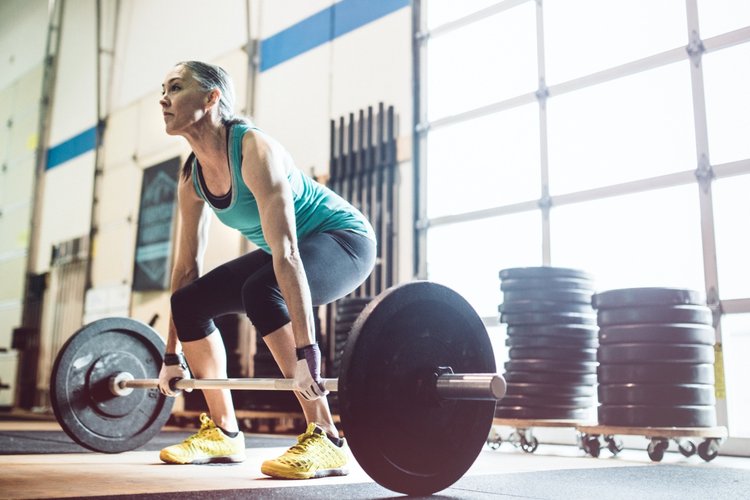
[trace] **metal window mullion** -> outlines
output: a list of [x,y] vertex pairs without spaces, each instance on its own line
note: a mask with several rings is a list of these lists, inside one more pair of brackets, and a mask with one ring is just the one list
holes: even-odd
[[540,189],[541,197],[539,202],[542,218],[541,230],[542,240],[542,264],[551,265],[551,242],[550,209],[551,209],[549,183],[548,143],[547,110],[546,104],[549,94],[546,84],[546,71],[544,41],[543,4],[541,0],[536,0],[537,63],[539,85],[536,94],[539,113]]
[[724,178],[733,176],[750,174],[750,159],[746,159],[717,165],[712,165],[712,170],[715,178]]
[[505,215],[515,214],[539,209],[539,200],[530,200],[508,205],[462,213],[439,216],[428,219],[425,226],[431,228],[442,225],[464,222],[468,222]]
[[[427,31],[426,20],[426,16],[423,16],[425,20],[423,27],[425,31],[429,37],[441,36],[474,23],[484,20],[499,13],[533,0],[505,0],[480,10],[438,26],[431,30]],[[423,6],[425,4],[420,1]]]
[[544,91],[548,97],[555,96],[575,91],[669,64],[686,59],[685,47],[679,47],[662,53],[588,75],[547,87],[546,83],[535,91],[505,99],[455,114],[436,119],[428,123],[425,116],[421,122],[423,128],[432,130],[493,114],[538,101],[540,91]]
[[532,92],[501,101],[496,102],[456,114],[447,116],[428,122],[425,115],[425,129],[432,130],[447,126],[456,124],[494,114],[511,109],[536,102],[537,99],[536,92]]
[[728,314],[739,314],[750,313],[750,298],[745,298],[741,299],[736,299],[722,300],[722,312]]
[[745,43],[750,42],[750,27],[744,27],[739,29],[709,38],[702,41],[706,52],[711,52],[722,49]]
[[[690,60],[690,73],[693,103],[696,149],[696,176],[699,188],[698,192],[700,208],[700,222],[703,252],[704,279],[707,301],[714,315],[714,324],[717,345],[721,345],[721,309],[718,276],[712,194],[713,173],[710,162],[708,134],[706,121],[705,94],[702,66],[702,54],[706,51],[700,36],[697,0],[686,0],[688,45],[686,49]],[[717,399],[716,404],[717,421],[721,425],[726,425],[728,420],[728,407],[725,399]]]
[[[705,49],[700,38],[698,15],[697,0],[686,0],[688,41],[687,52],[691,62],[690,67],[695,133],[696,155],[696,176],[699,185],[699,189],[705,284],[709,305],[718,307],[719,292],[711,186],[714,176],[710,162],[704,87],[701,59]],[[717,328],[717,341],[720,341],[720,334]]]
[[[556,207],[573,204],[599,200],[619,196],[691,184],[695,184],[695,173],[693,169],[679,172],[607,186],[581,191],[552,196],[546,202]],[[494,207],[475,211],[436,217],[429,219],[429,227],[460,222],[467,222],[481,219],[525,212],[538,209],[543,200],[528,200],[512,204]]]
[[558,95],[578,90],[639,73],[660,67],[686,59],[685,47],[681,46],[657,54],[609,68],[587,75],[553,85],[549,87],[549,92],[551,96]]
[[427,218],[426,201],[427,185],[426,181],[427,171],[427,135],[428,131],[426,107],[427,93],[427,48],[428,38],[423,36],[426,26],[425,6],[427,2],[422,0],[414,0],[412,8],[412,30],[413,112],[413,119],[414,125],[412,146],[413,190],[413,275],[418,279],[427,279]]

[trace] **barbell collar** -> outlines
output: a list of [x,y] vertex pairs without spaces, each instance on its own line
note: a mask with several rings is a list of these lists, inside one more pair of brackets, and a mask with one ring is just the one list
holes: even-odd
[[[479,373],[481,374],[445,374],[437,377],[436,386],[437,394],[444,399],[483,400],[499,400],[505,395],[506,385],[504,378],[497,374]],[[172,387],[177,390],[196,389],[269,390],[294,391],[294,379],[251,378],[237,378],[235,379],[181,379],[173,382]],[[134,379],[130,376],[119,373],[112,378],[117,382],[111,383],[114,395],[120,395],[124,391],[130,389],[143,389],[158,388],[159,379]],[[338,379],[322,379],[323,385],[326,390],[332,392],[338,392]]]
[[437,377],[436,386],[437,393],[442,399],[483,400],[499,400],[504,397],[507,387],[505,379],[501,376],[497,374],[491,374],[482,373],[478,374],[445,374]]

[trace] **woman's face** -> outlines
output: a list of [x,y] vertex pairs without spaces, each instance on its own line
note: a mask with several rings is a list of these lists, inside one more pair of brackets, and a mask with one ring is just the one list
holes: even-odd
[[203,90],[193,78],[190,70],[183,66],[175,66],[166,76],[162,88],[162,96],[160,100],[167,134],[172,135],[178,135],[187,128],[194,124],[207,114],[210,109],[210,92]]

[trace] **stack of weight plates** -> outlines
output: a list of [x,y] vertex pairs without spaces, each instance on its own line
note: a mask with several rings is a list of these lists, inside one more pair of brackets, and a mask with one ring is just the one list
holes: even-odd
[[[340,374],[340,368],[344,350],[347,341],[353,324],[362,311],[372,299],[372,297],[346,297],[336,301],[335,312],[335,323],[333,335],[334,350],[333,357],[330,364],[327,376],[331,378],[338,378]],[[333,412],[336,413],[338,409],[338,393],[332,393],[328,395],[329,404]]]
[[499,418],[580,420],[589,418],[595,405],[596,361],[597,335],[596,316],[591,304],[593,293],[593,280],[589,274],[581,270],[553,267],[506,268],[500,272],[503,301],[499,308],[501,322],[507,324],[506,344],[509,348],[509,360],[505,365],[505,378],[508,385],[506,395],[498,404],[494,415]]
[[599,396],[598,420],[601,425],[644,427],[708,427],[716,425],[714,385],[714,333],[711,310],[705,305],[705,297],[698,291],[674,288],[630,288],[602,292],[593,296],[593,304],[597,311],[600,344],[598,358],[600,365],[598,370]]

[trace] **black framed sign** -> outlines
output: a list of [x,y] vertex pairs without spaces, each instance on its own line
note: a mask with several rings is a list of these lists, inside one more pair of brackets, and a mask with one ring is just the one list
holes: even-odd
[[136,245],[133,287],[133,291],[161,291],[169,288],[172,239],[179,170],[181,164],[179,156],[148,168],[144,170],[142,183]]

